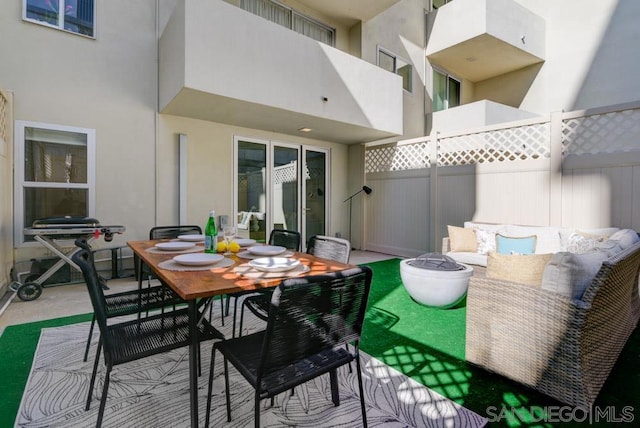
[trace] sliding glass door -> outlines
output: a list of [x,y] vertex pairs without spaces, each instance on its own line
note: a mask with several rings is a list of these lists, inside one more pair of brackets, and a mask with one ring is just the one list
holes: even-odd
[[300,231],[299,212],[300,214],[300,200],[299,195],[300,191],[299,168],[300,151],[299,146],[277,145],[273,145],[273,177],[272,184],[273,206],[273,228]]
[[304,217],[304,225],[303,234],[307,239],[312,236],[319,234],[326,234],[327,229],[328,209],[327,197],[328,179],[328,152],[324,150],[319,149],[303,148],[304,156],[305,171],[303,185],[303,191],[305,196],[303,209]]
[[[234,203],[237,215],[238,234],[242,237],[255,239],[261,243],[267,240],[272,229],[287,229],[301,232],[304,243],[314,234],[325,234],[328,229],[328,176],[329,154],[327,150],[270,141],[235,138],[235,162]],[[307,249],[304,244],[302,250]]]

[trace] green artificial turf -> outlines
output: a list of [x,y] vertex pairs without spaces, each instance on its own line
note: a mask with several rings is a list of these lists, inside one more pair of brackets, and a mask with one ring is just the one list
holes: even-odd
[[14,426],[15,419],[32,364],[33,359],[40,336],[41,329],[72,324],[91,320],[91,314],[79,315],[6,327],[0,339],[0,398],[0,427],[10,427]]
[[[490,426],[527,427],[543,427],[579,425],[571,422],[559,424],[546,422],[541,412],[567,409],[563,404],[509,380],[464,362],[466,305],[464,301],[455,308],[445,309],[425,307],[413,301],[405,290],[400,279],[398,258],[369,264],[374,273],[361,345],[363,350],[440,394],[491,420]],[[87,321],[92,317],[88,314],[7,327],[0,340],[0,427],[12,427],[31,366],[41,329]],[[610,421],[618,419],[616,426],[637,426],[640,421],[640,329],[635,330],[600,394],[595,406],[601,411],[608,411],[610,416],[589,426],[611,427]],[[634,420],[621,423],[623,419],[629,419],[629,407]]]
[[[399,259],[368,263],[374,272],[361,346],[364,351],[411,377],[422,384],[491,420],[490,426],[539,427],[582,425],[571,421],[575,419],[582,419],[583,415],[576,413],[574,418],[564,404],[500,376],[464,362],[466,302],[461,302],[456,308],[442,309],[423,306],[412,300],[402,285],[399,270]],[[613,420],[619,426],[624,421],[636,427],[640,420],[640,329],[636,329],[604,386],[595,405],[601,411],[610,413],[592,426],[609,426]],[[554,410],[564,412],[562,416],[553,414]],[[553,423],[560,418],[570,422]],[[548,412],[545,420],[544,411]]]

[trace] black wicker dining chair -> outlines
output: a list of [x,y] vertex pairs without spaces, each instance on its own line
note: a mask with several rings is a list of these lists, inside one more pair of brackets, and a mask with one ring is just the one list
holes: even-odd
[[[345,239],[321,235],[317,235],[310,238],[307,247],[307,253],[322,258],[336,261],[347,264],[349,261],[351,250],[351,245],[349,241]],[[242,330],[244,315],[244,309],[246,308],[257,317],[265,322],[268,316],[268,311],[270,300],[268,291],[248,296],[244,299],[241,308],[239,327],[239,335],[242,335]]]
[[[273,229],[270,234],[270,237],[268,243],[269,245],[285,247],[290,250],[296,251],[300,251],[301,245],[301,236],[300,232],[296,231],[281,229]],[[267,290],[265,291],[251,291],[239,292],[227,295],[227,303],[226,314],[228,315],[230,304],[230,298],[234,296],[234,307],[232,329],[232,337],[235,337],[235,331],[238,299],[243,296],[248,295],[255,295],[257,296],[266,295],[267,303],[272,290]]]
[[[230,362],[254,389],[254,409],[255,427],[260,426],[260,400],[273,397],[324,374],[329,373],[332,400],[335,406],[339,405],[337,369],[355,360],[356,364],[363,426],[367,424],[359,351],[359,344],[372,277],[372,269],[362,266],[323,275],[284,279],[272,293],[266,330],[214,343],[211,360],[205,427],[209,424],[213,378],[216,350],[222,354],[224,362],[227,420],[231,422],[231,411],[228,363]],[[353,344],[350,350],[341,344]]]
[[[188,346],[190,342],[188,309],[184,308],[138,318],[114,324],[107,324],[107,303],[89,250],[83,249],[73,255],[72,260],[80,267],[85,279],[96,319],[101,333],[93,368],[85,410],[89,410],[92,399],[101,352],[103,353],[106,368],[96,426],[100,428],[103,419],[111,372],[114,366]],[[216,339],[224,339],[224,336],[203,317],[199,317],[198,330],[198,339],[202,341]]]
[[[158,285],[140,289],[108,294],[104,294],[105,302],[105,317],[112,318],[135,314],[139,314],[153,310],[162,310],[166,307],[185,302],[169,288],[162,285]],[[94,312],[91,322],[83,359],[83,361],[87,361],[96,320],[96,316]],[[80,238],[75,241],[76,246],[88,251],[91,259],[91,266],[95,269],[93,257],[93,253],[89,244],[86,239]]]

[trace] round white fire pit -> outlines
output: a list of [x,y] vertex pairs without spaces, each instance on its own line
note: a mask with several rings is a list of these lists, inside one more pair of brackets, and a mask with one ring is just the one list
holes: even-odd
[[405,288],[411,297],[419,303],[428,306],[447,308],[453,307],[463,299],[467,291],[469,279],[473,273],[473,268],[465,264],[459,263],[447,256],[436,253],[428,253],[413,259],[408,259],[401,261],[400,266],[401,279]]

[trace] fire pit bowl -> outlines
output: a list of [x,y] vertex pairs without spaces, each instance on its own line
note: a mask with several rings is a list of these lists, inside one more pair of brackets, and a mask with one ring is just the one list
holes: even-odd
[[408,259],[401,261],[400,266],[401,279],[408,294],[417,302],[426,306],[449,308],[458,304],[464,297],[467,291],[469,279],[473,273],[473,268],[465,264],[459,263],[447,256],[436,253],[428,253],[413,259]]

